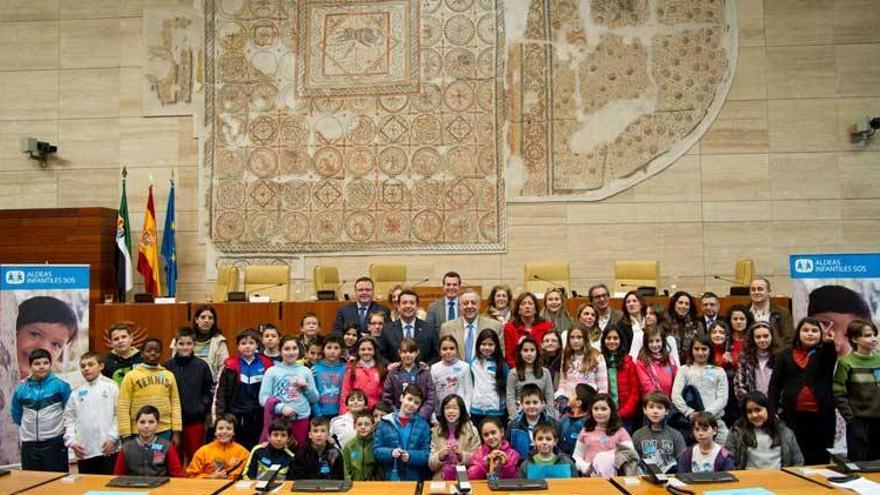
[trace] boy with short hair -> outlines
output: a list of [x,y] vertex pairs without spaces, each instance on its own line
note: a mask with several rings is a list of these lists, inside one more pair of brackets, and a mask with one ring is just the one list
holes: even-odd
[[294,455],[287,447],[289,436],[288,432],[289,424],[285,418],[278,418],[269,425],[269,436],[267,444],[260,444],[253,448],[244,469],[243,479],[248,480],[257,479],[273,465],[278,464],[281,468],[277,476],[278,479],[292,479],[290,468],[294,460]]
[[534,383],[526,383],[521,389],[520,393],[522,410],[509,422],[506,434],[511,447],[519,454],[520,458],[524,459],[535,451],[534,430],[539,423],[549,423],[556,427],[556,421],[545,412],[545,396],[540,387]]
[[374,432],[378,427],[381,420],[385,415],[390,414],[394,412],[394,408],[390,404],[380,401],[378,401],[374,406],[371,412],[373,418],[374,426]]
[[205,422],[211,410],[211,405],[213,398],[213,378],[209,365],[203,360],[194,355],[195,337],[195,331],[190,327],[179,327],[174,341],[176,354],[172,358],[166,361],[165,367],[174,374],[179,389],[185,392],[180,396],[183,426],[181,440],[177,448],[179,458],[184,465],[193,457],[198,449],[204,444],[205,434]]
[[700,411],[693,415],[691,421],[692,433],[696,441],[692,448],[686,448],[678,460],[678,473],[714,472],[729,471],[735,469],[734,459],[728,450],[714,441],[718,431],[718,421],[712,413],[705,411]]
[[431,475],[427,468],[430,449],[431,433],[429,425],[418,413],[424,395],[422,389],[413,383],[404,389],[400,399],[401,404],[398,412],[387,414],[381,418],[374,438],[373,455],[382,468],[384,480],[392,481],[417,481],[427,479]]
[[67,449],[64,440],[64,411],[71,393],[70,386],[51,372],[51,354],[44,349],[34,349],[28,356],[30,371],[28,378],[16,387],[12,399],[11,407],[12,419],[19,428],[21,444],[21,469],[28,470],[69,472]]
[[232,414],[225,414],[217,418],[214,429],[214,440],[208,444],[204,445],[197,450],[186,470],[187,477],[194,478],[229,479],[233,480],[238,478],[243,471],[245,463],[249,457],[249,452],[242,446],[234,441],[234,430],[236,419]]
[[535,451],[522,460],[519,469],[519,478],[525,479],[570,478],[575,478],[579,476],[575,462],[572,457],[564,453],[555,453],[558,439],[556,425],[548,422],[540,422],[534,428],[534,437]]
[[373,455],[374,435],[374,426],[371,414],[365,410],[354,413],[354,426],[357,436],[343,445],[343,461],[346,480],[357,481],[376,481],[382,479],[381,470]]
[[306,353],[305,357],[301,360],[301,364],[311,369],[321,361],[323,357],[324,338],[319,335],[313,338],[308,344],[302,345]]
[[114,323],[108,330],[109,337],[111,342],[111,349],[104,359],[103,375],[114,380],[120,386],[124,376],[134,368],[134,366],[143,362],[143,360],[139,350],[132,346],[131,328],[125,323]]
[[87,352],[80,357],[80,371],[86,383],[73,390],[64,412],[65,433],[64,437],[66,446],[72,449],[77,458],[78,472],[84,474],[112,474],[119,440],[116,412],[116,404],[119,393],[119,387],[116,382],[102,374],[103,366],[103,358],[98,352]]
[[323,359],[312,368],[319,399],[315,411],[315,415],[325,417],[329,420],[339,415],[339,405],[341,389],[346,369],[346,363],[340,359],[342,352],[342,338],[337,335],[329,335],[323,342]]
[[320,322],[316,314],[312,312],[306,312],[301,319],[300,328],[300,335],[299,339],[301,344],[302,349],[307,351],[309,346],[316,338],[320,336]]
[[[163,476],[184,477],[185,473],[174,449],[169,441],[157,434],[157,429],[161,419],[159,410],[151,405],[144,405],[135,414],[136,428],[137,434],[124,442],[122,448],[117,456],[113,474],[118,475],[145,476]],[[145,351],[145,361],[148,359]]]
[[876,325],[870,321],[857,319],[849,323],[846,334],[851,346],[851,352],[839,359],[832,386],[837,408],[847,424],[846,432],[847,440],[847,457],[853,461],[871,460],[880,458],[880,410],[880,355],[877,351],[878,345],[878,330]]
[[340,450],[329,441],[329,420],[324,417],[315,417],[310,420],[309,429],[309,440],[297,449],[291,471],[294,479],[331,479],[340,480],[344,479],[344,466]]
[[662,391],[652,391],[644,397],[643,411],[647,424],[635,432],[632,438],[635,447],[640,457],[644,460],[649,461],[656,465],[665,473],[672,473],[676,471],[677,461],[686,448],[685,440],[680,432],[666,424],[666,418],[671,407],[671,400]]
[[245,328],[236,333],[237,354],[228,358],[218,380],[215,401],[215,410],[217,417],[228,412],[236,417],[235,432],[235,440],[247,449],[252,449],[257,443],[263,428],[263,408],[259,402],[259,394],[264,375],[274,364],[270,358],[257,353],[261,340],[259,333],[252,328]]
[[135,435],[137,431],[137,414],[145,406],[150,405],[156,407],[159,412],[159,422],[155,431],[159,437],[178,445],[182,422],[180,399],[175,375],[158,363],[162,352],[162,344],[159,339],[149,338],[144,343],[142,353],[143,361],[124,377],[117,402],[117,417],[120,437],[124,439],[129,436]]
[[591,386],[587,384],[578,384],[575,388],[575,393],[568,403],[569,412],[560,419],[557,426],[559,451],[572,456],[579,435],[585,423],[589,418],[593,398],[596,394],[596,390]]

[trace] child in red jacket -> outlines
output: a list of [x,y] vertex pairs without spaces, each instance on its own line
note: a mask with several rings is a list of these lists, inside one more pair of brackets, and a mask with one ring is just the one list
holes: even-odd
[[617,327],[607,326],[601,338],[601,349],[606,361],[609,385],[609,393],[619,406],[618,412],[624,427],[628,432],[632,433],[637,423],[638,406],[641,395],[641,389],[636,367],[630,356],[624,351],[620,332]]

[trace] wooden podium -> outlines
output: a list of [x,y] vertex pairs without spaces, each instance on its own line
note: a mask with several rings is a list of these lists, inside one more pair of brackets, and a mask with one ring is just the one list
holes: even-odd
[[62,208],[50,209],[0,210],[0,259],[5,263],[38,264],[90,264],[90,285],[89,304],[90,328],[95,326],[95,308],[103,299],[104,294],[116,294],[117,288],[115,273],[115,244],[117,211],[109,208]]

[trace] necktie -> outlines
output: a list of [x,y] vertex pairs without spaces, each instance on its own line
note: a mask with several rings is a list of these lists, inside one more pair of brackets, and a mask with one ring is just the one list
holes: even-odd
[[358,309],[358,318],[359,326],[362,331],[365,329],[365,323],[367,307],[363,306],[359,306]]
[[467,326],[465,338],[465,358],[466,362],[470,363],[473,357],[474,339],[474,324],[470,322]]
[[408,324],[404,328],[404,337],[407,338],[413,338],[413,326]]
[[455,301],[453,300],[448,302],[448,306],[447,321],[451,321],[455,319],[456,317],[455,305]]

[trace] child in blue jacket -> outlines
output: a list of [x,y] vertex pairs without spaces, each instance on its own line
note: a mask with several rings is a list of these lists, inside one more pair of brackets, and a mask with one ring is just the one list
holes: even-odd
[[430,451],[431,433],[429,424],[417,413],[422,402],[423,393],[420,387],[411,383],[401,393],[401,405],[398,412],[385,415],[381,419],[374,437],[373,454],[377,463],[382,467],[385,480],[392,481],[404,480],[417,481],[429,478],[428,461]]
[[329,335],[323,342],[323,359],[314,365],[312,369],[318,394],[318,401],[313,411],[315,416],[323,416],[329,420],[339,415],[341,389],[346,367],[346,363],[340,359],[343,345],[342,338],[335,335]]
[[27,379],[16,387],[11,404],[12,419],[18,427],[22,445],[21,458],[22,469],[27,470],[69,472],[68,459],[68,450],[65,445],[63,436],[65,430],[63,416],[65,408],[71,393],[71,386],[50,372],[51,364],[51,354],[43,349],[35,349],[30,353],[28,358],[31,374]]

